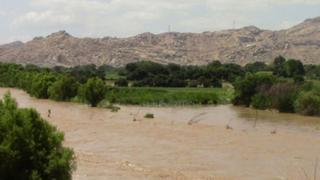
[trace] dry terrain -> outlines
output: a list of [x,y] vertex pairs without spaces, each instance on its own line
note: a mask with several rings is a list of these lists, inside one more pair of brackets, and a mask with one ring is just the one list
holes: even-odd
[[27,43],[16,42],[0,46],[0,61],[20,63],[25,64],[29,63],[38,65],[51,67],[56,65],[67,66],[71,66],[88,64],[122,66],[128,63],[143,60],[149,60],[161,63],[175,63],[184,65],[199,64],[205,64],[214,60],[219,60],[225,63],[230,63],[245,64],[251,62],[258,61],[271,62],[277,55],[282,55],[288,58],[296,58],[301,60],[305,63],[319,64],[320,48],[320,17],[309,19],[291,28],[278,31],[265,30],[252,26],[236,29],[212,32],[194,33],[182,33],[174,32],[158,34],[144,33],[133,37],[123,38],[106,37],[104,38],[78,38],[71,35],[64,31],[57,32],[45,37],[37,37]]

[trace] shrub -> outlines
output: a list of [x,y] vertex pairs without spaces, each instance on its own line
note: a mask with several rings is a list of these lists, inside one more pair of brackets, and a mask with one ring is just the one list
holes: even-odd
[[298,93],[299,87],[294,84],[295,83],[287,82],[279,82],[281,83],[277,83],[270,87],[265,93],[269,96],[272,101],[272,107],[275,109],[279,110],[279,112],[294,112],[294,103],[297,97]]
[[39,74],[34,78],[32,80],[32,85],[31,83],[30,93],[31,95],[36,97],[37,98],[41,98],[46,99],[49,97],[48,92],[48,88],[56,81],[56,77],[50,74]]
[[128,87],[128,83],[129,84],[127,80],[123,78],[121,78],[115,81],[115,85],[119,87]]
[[251,106],[252,104],[252,107],[257,109],[264,110],[265,110],[271,107],[271,101],[270,97],[267,96],[259,93],[254,96],[253,95]]
[[221,80],[215,78],[215,79],[212,80],[212,86],[216,88],[222,88],[223,86],[222,82],[221,81]]
[[35,180],[46,179],[67,180],[71,179],[72,173],[75,167],[74,154],[72,150],[62,146],[62,142],[64,138],[63,134],[57,131],[55,127],[51,126],[49,123],[42,119],[36,111],[31,109],[18,109],[15,100],[13,100],[9,94],[5,95],[4,101],[0,101],[0,173],[0,179],[20,179]]
[[51,85],[48,90],[49,98],[52,99],[59,101],[64,101],[69,100],[77,95],[77,93],[79,85],[74,78],[68,76],[64,76],[59,80],[55,82]]
[[250,106],[252,98],[255,94],[259,92],[259,88],[263,87],[264,89],[268,89],[273,85],[276,80],[277,79],[273,76],[269,74],[265,73],[259,73],[253,74],[249,73],[243,78],[238,78],[233,85],[234,85],[236,95],[234,101],[232,102],[236,105],[241,105]]
[[79,94],[81,98],[82,99],[90,104],[92,107],[96,107],[100,101],[104,99],[107,88],[105,84],[101,79],[97,78],[90,78],[85,84],[80,87]]
[[305,80],[303,76],[301,75],[295,75],[293,78],[295,83],[300,84],[302,84]]
[[295,111],[298,113],[305,115],[315,116],[315,115],[319,116],[320,114],[320,98],[319,94],[312,91],[310,92],[305,92],[301,93],[295,103]]
[[188,83],[188,87],[192,87],[195,88],[199,86],[199,84],[197,80],[190,80]]
[[154,118],[154,114],[148,113],[143,117],[150,119],[153,119]]

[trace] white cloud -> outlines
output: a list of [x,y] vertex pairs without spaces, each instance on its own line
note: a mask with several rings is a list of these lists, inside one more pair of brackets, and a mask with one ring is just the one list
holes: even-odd
[[1,11],[0,9],[0,16],[6,16],[6,12],[5,11]]
[[39,12],[33,11],[29,12],[22,16],[18,18],[13,21],[13,25],[17,26],[30,25],[36,25],[53,26],[57,25],[66,24],[72,23],[72,18],[70,15],[66,14],[60,14],[56,12],[49,10],[47,11]]
[[[38,35],[64,29],[78,36],[129,36],[148,31],[156,33],[166,31],[169,23],[174,31],[180,31],[197,32],[218,30],[232,27],[233,20],[237,20],[237,27],[254,24],[261,21],[257,15],[262,11],[270,11],[274,6],[301,5],[305,5],[320,6],[320,0],[29,0],[27,8],[12,17],[10,29],[23,29],[26,33],[31,32]],[[274,29],[287,27],[298,20],[286,19],[277,24],[276,28],[274,24],[266,24],[266,27],[273,27]],[[1,6],[0,8],[0,17],[1,15]]]

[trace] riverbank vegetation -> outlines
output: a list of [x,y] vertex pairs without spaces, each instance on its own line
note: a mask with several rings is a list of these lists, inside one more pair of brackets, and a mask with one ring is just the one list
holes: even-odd
[[24,109],[18,108],[15,100],[11,98],[10,94],[6,94],[2,100],[0,100],[0,175],[1,179],[23,179],[32,180],[45,179],[68,180],[72,180],[72,173],[75,168],[75,160],[73,151],[71,149],[63,147],[62,142],[64,138],[63,134],[57,131],[55,127],[51,126],[48,122],[41,118],[39,114],[34,109]]
[[228,87],[222,88],[161,88],[139,87],[134,87],[128,88],[121,87],[117,88],[111,88],[106,94],[106,98],[109,102],[113,103],[137,105],[192,105],[199,105],[222,104],[226,104],[230,102],[233,97],[233,89]]
[[304,65],[298,60],[291,59],[287,60],[283,57],[279,56],[270,64],[258,62],[248,64],[243,67],[235,64],[223,64],[217,61],[213,61],[207,65],[195,66],[183,66],[175,64],[169,64],[165,65],[147,61],[132,63],[120,68],[111,67],[106,65],[98,67],[91,65],[78,66],[69,68],[63,67],[43,68],[32,65],[23,65],[0,63],[0,87],[16,87],[24,90],[34,97],[62,101],[73,101],[87,103],[91,105],[104,107],[109,106],[113,103],[122,104],[145,105],[192,105],[196,104],[203,105],[232,103],[235,105],[251,107],[258,109],[276,109],[282,112],[299,113],[305,115],[320,115],[320,95],[319,91],[320,65]]

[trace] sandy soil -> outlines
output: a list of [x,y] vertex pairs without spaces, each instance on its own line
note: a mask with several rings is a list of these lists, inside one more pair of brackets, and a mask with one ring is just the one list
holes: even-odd
[[[205,107],[156,108],[127,106],[122,106],[120,112],[114,113],[105,109],[91,108],[85,105],[56,102],[45,100],[38,100],[31,98],[23,91],[11,89],[11,93],[17,100],[20,107],[31,107],[36,109],[53,124],[65,133],[66,145],[74,148],[77,156],[77,170],[74,174],[74,180],[137,179],[179,179],[234,180],[277,180],[288,179],[293,180],[314,179],[315,173],[320,180],[320,168],[316,171],[316,163],[320,153],[320,119],[286,114],[280,114],[268,111],[264,112],[229,106]],[[146,112],[155,114],[155,119],[144,119]],[[0,89],[1,96],[10,89]],[[52,111],[51,117],[47,118],[48,108]]]

